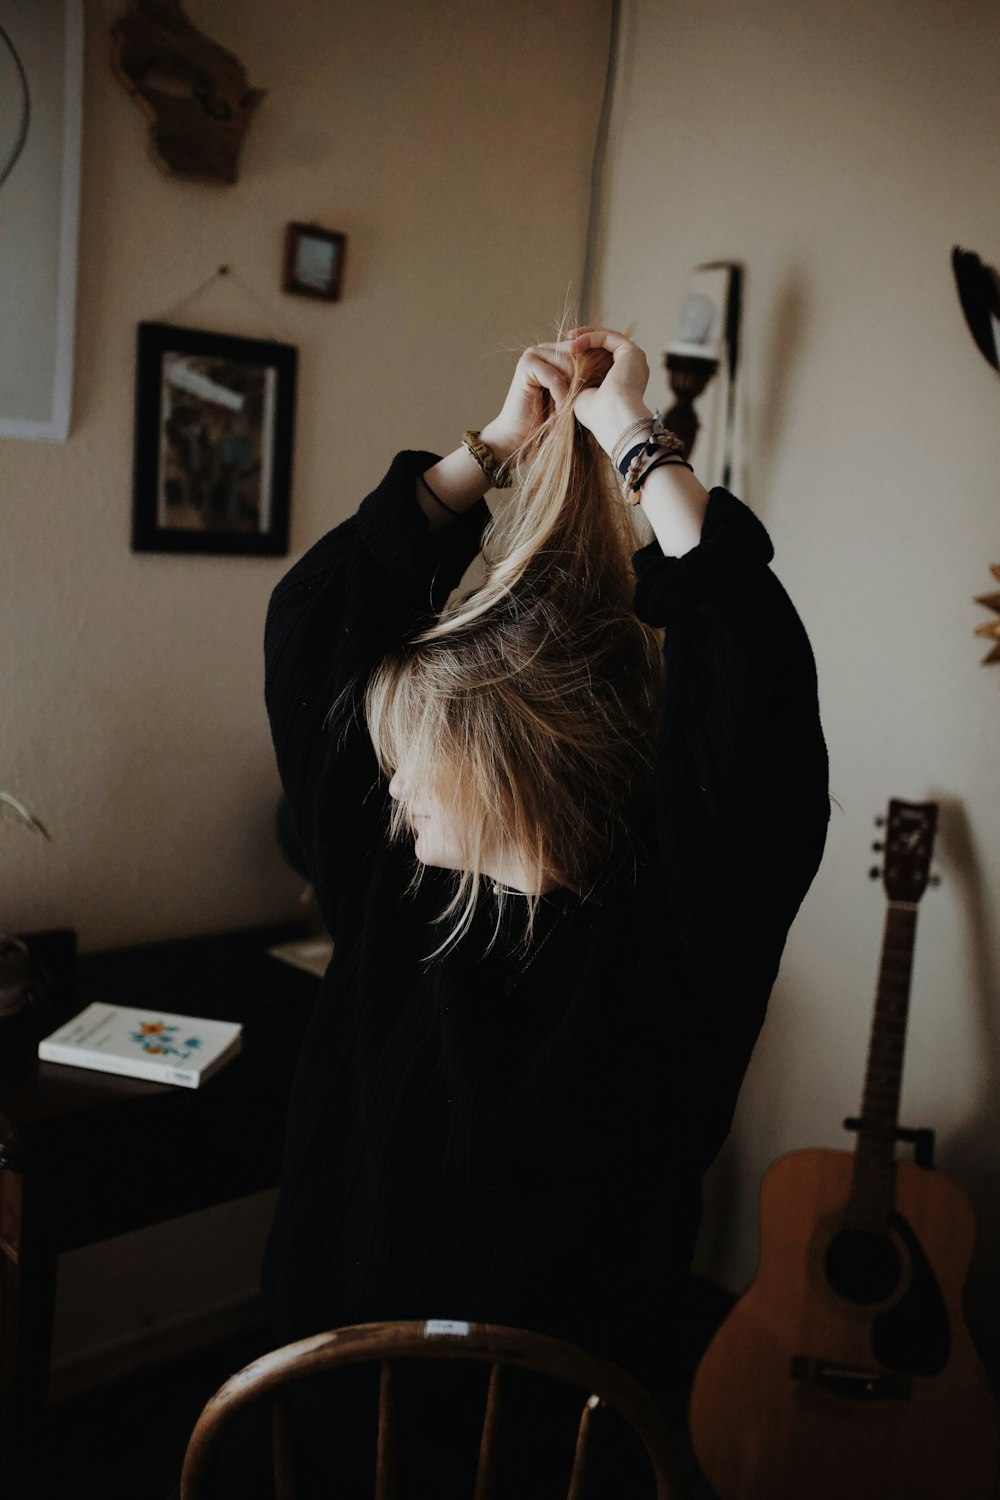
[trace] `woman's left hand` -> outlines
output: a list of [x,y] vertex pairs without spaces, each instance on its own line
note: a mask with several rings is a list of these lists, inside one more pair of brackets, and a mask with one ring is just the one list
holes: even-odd
[[572,364],[569,354],[572,340],[557,343],[543,343],[528,347],[519,358],[511,385],[500,414],[482,430],[482,437],[501,461],[506,460],[547,416],[546,399],[551,399],[557,410],[568,395]]
[[592,389],[582,391],[575,404],[575,416],[597,439],[610,457],[621,433],[633,420],[652,417],[643,399],[649,376],[648,362],[644,351],[627,336],[613,330],[584,327],[573,330],[569,345],[577,357],[588,359],[604,358],[603,373]]

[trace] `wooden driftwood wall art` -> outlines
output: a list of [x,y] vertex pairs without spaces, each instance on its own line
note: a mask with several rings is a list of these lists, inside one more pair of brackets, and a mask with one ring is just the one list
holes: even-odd
[[250,87],[246,70],[235,55],[194,28],[179,0],[135,0],[130,9],[110,27],[113,69],[148,119],[153,157],[165,172],[229,183],[237,181],[239,152],[251,115],[267,91]]

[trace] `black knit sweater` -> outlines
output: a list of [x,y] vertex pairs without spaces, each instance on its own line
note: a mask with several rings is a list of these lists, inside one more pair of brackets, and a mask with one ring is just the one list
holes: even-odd
[[665,557],[656,540],[634,554],[636,615],[665,631],[666,710],[659,742],[655,802],[639,859],[609,873],[591,900],[543,897],[534,959],[519,973],[512,925],[488,959],[482,953],[495,921],[495,897],[487,896],[479,922],[444,959],[423,963],[447,929],[430,925],[451,887],[449,873],[430,869],[417,898],[405,894],[413,852],[387,843],[388,792],[357,706],[369,674],[385,652],[431,621],[475,554],[489,513],[483,500],[447,528],[432,533],[415,499],[415,477],[438,459],[433,453],[403,452],[356,513],[319,540],[274,589],[265,629],[266,698],[279,770],[334,953],[308,1026],[291,1102],[280,1196],[264,1267],[264,1291],[278,1342],[352,1322],[433,1317],[492,1321],[550,1332],[617,1361],[667,1398],[676,1333],[676,1299],[699,1226],[701,1177],[724,1140],[792,920],[820,862],[828,821],[827,768],[811,649],[798,615],[769,566],[773,547],[757,518],[724,488],[711,490],[700,544],[682,558]]

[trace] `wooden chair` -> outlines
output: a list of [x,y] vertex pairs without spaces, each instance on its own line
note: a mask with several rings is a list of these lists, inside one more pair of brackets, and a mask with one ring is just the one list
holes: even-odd
[[403,1359],[468,1360],[491,1364],[473,1500],[492,1500],[496,1481],[497,1437],[503,1407],[504,1367],[518,1367],[550,1375],[584,1391],[567,1500],[585,1500],[594,1413],[603,1405],[615,1411],[640,1439],[655,1475],[657,1500],[681,1500],[681,1473],[669,1427],[650,1395],[621,1369],[566,1342],[532,1332],[495,1325],[433,1320],[371,1323],[349,1326],[303,1339],[265,1354],[232,1376],[207,1402],[188,1441],[181,1478],[180,1500],[210,1500],[207,1476],[228,1423],[248,1404],[266,1395],[272,1399],[272,1452],[276,1500],[296,1500],[290,1436],[281,1398],[282,1385],[343,1366],[376,1361],[380,1364],[374,1500],[394,1500],[394,1362]]

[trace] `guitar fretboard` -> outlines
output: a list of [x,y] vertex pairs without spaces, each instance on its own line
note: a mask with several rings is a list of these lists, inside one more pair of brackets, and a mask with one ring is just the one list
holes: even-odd
[[890,901],[885,920],[879,979],[869,1047],[868,1060],[847,1217],[852,1228],[874,1232],[884,1231],[894,1204],[896,1159],[895,1151],[917,915],[916,903]]

